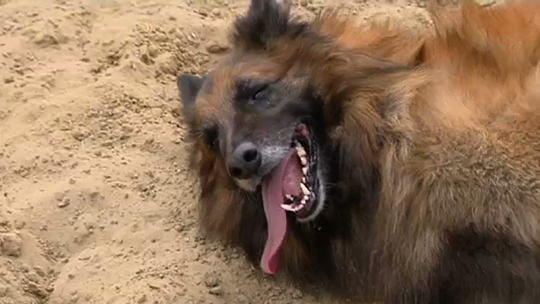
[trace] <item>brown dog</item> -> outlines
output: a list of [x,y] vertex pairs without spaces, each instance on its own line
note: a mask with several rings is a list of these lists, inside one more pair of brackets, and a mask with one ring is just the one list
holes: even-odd
[[233,36],[234,52],[207,76],[181,75],[178,79],[184,114],[193,138],[191,163],[200,180],[202,225],[209,235],[244,249],[248,258],[270,275],[282,269],[298,281],[319,284],[333,292],[366,300],[382,300],[389,304],[412,303],[540,304],[540,3],[526,2],[483,8],[468,4],[459,10],[434,12],[435,27],[418,34],[382,26],[358,26],[330,11],[309,24],[292,20],[285,0],[252,0],[248,14],[236,20]]

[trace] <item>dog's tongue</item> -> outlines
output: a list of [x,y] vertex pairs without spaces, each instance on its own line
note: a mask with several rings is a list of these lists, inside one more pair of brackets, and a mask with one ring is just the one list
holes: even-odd
[[287,225],[286,212],[281,206],[285,201],[285,194],[290,194],[297,197],[301,195],[301,190],[300,185],[302,177],[301,165],[295,150],[291,148],[291,151],[269,177],[263,181],[262,190],[264,206],[267,221],[268,231],[268,235],[261,261],[261,267],[266,274],[274,274],[278,271],[280,254],[281,249],[287,230]]

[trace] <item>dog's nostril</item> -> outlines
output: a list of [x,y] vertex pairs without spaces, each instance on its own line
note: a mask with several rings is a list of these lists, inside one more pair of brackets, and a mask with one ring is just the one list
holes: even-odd
[[256,160],[258,156],[258,151],[255,149],[250,149],[246,151],[245,150],[243,157],[246,162],[252,162]]

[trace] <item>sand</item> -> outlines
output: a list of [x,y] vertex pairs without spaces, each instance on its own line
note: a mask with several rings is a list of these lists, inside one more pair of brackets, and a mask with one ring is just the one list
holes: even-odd
[[[302,291],[287,281],[266,277],[246,263],[241,252],[204,239],[197,228],[197,193],[194,180],[187,170],[184,137],[186,128],[179,114],[179,99],[174,76],[181,72],[204,73],[230,49],[225,35],[234,16],[245,11],[247,1],[217,0],[74,0],[0,0],[0,304],[145,303],[275,303],[280,304],[335,303],[327,297]],[[323,6],[345,4],[360,21],[397,15],[405,26],[418,27],[427,24],[426,12],[414,2],[371,1],[299,0],[294,11],[309,19]]]

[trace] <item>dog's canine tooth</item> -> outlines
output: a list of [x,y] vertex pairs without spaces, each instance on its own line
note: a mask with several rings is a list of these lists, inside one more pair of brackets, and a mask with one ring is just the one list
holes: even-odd
[[307,187],[302,183],[301,182],[300,186],[303,193],[303,194],[308,195],[311,193]]

